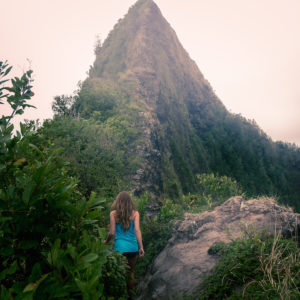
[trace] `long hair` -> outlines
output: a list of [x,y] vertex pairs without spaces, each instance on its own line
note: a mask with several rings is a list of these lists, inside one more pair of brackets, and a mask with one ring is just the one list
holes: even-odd
[[116,223],[120,223],[123,228],[126,232],[129,229],[130,225],[130,218],[132,214],[133,210],[137,210],[135,205],[131,199],[130,195],[125,191],[121,191],[117,196],[115,200],[112,205],[112,209],[116,209]]

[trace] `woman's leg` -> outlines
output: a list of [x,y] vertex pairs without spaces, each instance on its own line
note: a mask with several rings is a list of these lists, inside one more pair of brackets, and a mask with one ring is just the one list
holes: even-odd
[[135,283],[134,272],[134,268],[136,264],[138,255],[132,258],[127,257],[129,268],[128,280],[127,285],[128,294],[130,297],[130,294],[132,290],[134,287]]

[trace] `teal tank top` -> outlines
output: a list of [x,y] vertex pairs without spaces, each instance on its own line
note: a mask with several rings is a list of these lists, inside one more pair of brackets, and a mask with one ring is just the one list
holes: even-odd
[[130,220],[130,229],[125,232],[121,225],[122,224],[116,224],[116,234],[115,239],[114,250],[118,251],[122,253],[127,252],[138,252],[138,245],[136,237],[134,230],[134,222]]

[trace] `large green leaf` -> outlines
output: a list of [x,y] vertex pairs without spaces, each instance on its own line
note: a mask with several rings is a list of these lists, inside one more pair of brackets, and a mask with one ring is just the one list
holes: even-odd
[[[11,65],[10,67],[8,67],[4,73],[3,77],[4,76],[5,76],[11,71],[12,67]],[[1,84],[1,83],[0,82],[0,84]]]
[[29,182],[26,186],[24,190],[22,195],[22,199],[27,206],[29,203],[30,198],[33,190],[36,185],[35,183]]
[[42,282],[48,277],[49,273],[42,275],[40,279],[33,283],[29,283],[24,289],[23,292],[26,292],[35,291],[41,283]]
[[8,289],[2,285],[1,287],[1,291],[0,298],[4,300],[11,300],[12,298],[12,296],[9,290],[10,289]]
[[6,275],[11,275],[15,273],[18,269],[18,266],[17,261],[15,261],[9,266],[11,267],[7,268],[0,273],[0,281],[4,279],[5,279]]
[[91,262],[95,261],[98,257],[99,256],[95,253],[90,253],[85,256],[81,258],[82,262],[85,264],[91,263]]

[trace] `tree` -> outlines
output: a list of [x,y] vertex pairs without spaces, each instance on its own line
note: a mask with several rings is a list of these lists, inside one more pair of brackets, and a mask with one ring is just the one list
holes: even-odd
[[76,97],[72,96],[63,95],[59,96],[54,97],[54,101],[52,103],[52,109],[55,115],[59,116],[59,117],[63,118],[67,116],[72,114],[72,105],[74,104]]
[[95,56],[99,55],[102,47],[102,43],[100,38],[98,34],[96,37],[96,41],[94,47],[94,52]]

